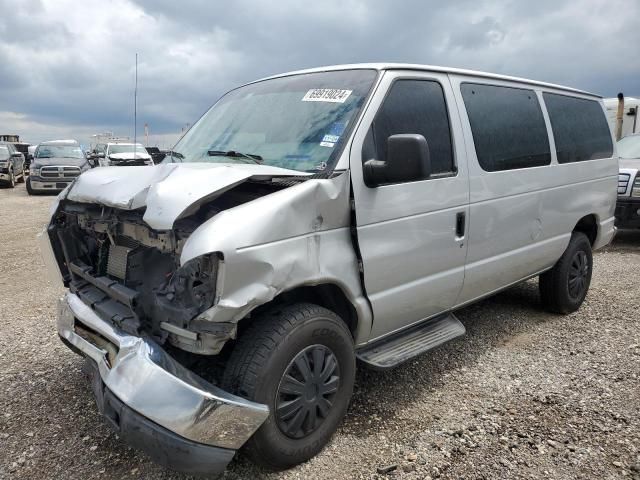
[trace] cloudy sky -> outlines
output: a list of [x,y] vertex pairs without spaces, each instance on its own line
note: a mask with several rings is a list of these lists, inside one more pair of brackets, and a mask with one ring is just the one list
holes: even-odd
[[0,133],[17,133],[31,143],[53,138],[77,138],[85,143],[93,132],[112,131],[119,135],[133,135],[134,53],[139,54],[138,134],[147,122],[153,142],[167,147],[176,140],[185,124],[193,123],[220,95],[233,86],[274,73],[327,64],[387,61],[434,64],[484,70],[569,85],[612,97],[621,90],[628,95],[640,95],[640,0],[539,0],[532,2],[509,0],[387,0],[261,1],[153,0],[0,0]]

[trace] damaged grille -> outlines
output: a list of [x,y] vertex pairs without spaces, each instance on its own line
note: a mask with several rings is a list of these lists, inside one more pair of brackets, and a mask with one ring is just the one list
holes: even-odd
[[175,231],[159,232],[151,230],[142,220],[143,211],[132,212],[70,203],[65,206],[54,228],[59,249],[63,254],[67,270],[66,281],[70,289],[99,314],[126,332],[137,335],[146,332],[163,343],[168,334],[160,325],[167,323],[186,329],[191,319],[213,304],[217,274],[217,256],[205,256],[195,259],[179,267],[179,253],[190,231]]

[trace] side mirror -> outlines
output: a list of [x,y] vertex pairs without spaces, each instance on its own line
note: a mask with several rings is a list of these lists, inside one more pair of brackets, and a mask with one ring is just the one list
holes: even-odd
[[20,152],[16,152],[18,151],[11,153],[11,157],[18,158],[23,156],[24,155]]
[[387,138],[387,160],[383,161],[372,159],[365,162],[363,166],[363,173],[365,184],[371,187],[391,183],[398,183],[419,180],[428,178],[431,173],[430,153],[427,141],[421,134],[397,134]]

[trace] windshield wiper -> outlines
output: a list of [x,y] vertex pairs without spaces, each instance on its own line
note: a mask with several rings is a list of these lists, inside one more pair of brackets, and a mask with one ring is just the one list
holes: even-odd
[[215,150],[208,150],[207,154],[210,156],[224,156],[233,158],[246,159],[250,160],[254,163],[258,164],[262,164],[262,160],[263,160],[262,156],[255,154],[248,154],[232,150],[225,151]]

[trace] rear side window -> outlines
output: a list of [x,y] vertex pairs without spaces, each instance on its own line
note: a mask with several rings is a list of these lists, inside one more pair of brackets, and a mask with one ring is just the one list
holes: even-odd
[[558,163],[566,163],[605,158],[610,158],[613,153],[613,148],[611,134],[602,107],[597,101],[544,92],[543,97],[549,116],[555,141]]
[[550,165],[551,157],[547,131],[541,109],[536,94],[532,90],[480,84],[462,83],[461,91],[469,119],[478,160],[483,170],[491,172]]
[[432,174],[440,174],[454,171],[451,136],[447,111],[443,89],[438,82],[422,80],[397,80],[392,86],[377,114],[365,141],[363,152],[363,161],[373,158],[379,160],[386,161],[386,146],[388,137],[398,134],[422,134],[428,142],[431,161]]

